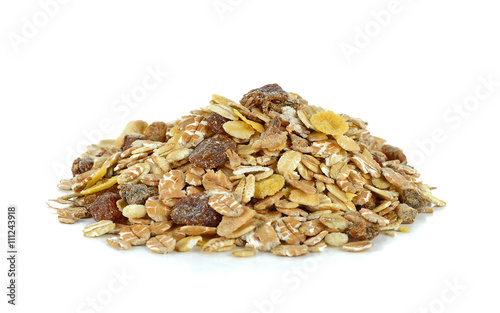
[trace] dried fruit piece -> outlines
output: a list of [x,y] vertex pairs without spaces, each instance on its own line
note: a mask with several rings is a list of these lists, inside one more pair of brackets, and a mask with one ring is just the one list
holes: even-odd
[[212,137],[207,139],[206,139],[199,144],[189,156],[189,161],[193,163],[196,166],[201,168],[206,169],[216,168],[223,165],[229,161],[229,159],[226,154],[227,150],[236,150],[236,145],[234,141],[228,138],[224,137]]
[[411,188],[407,188],[409,189],[405,189],[401,190],[399,197],[400,202],[406,204],[415,209],[419,212],[423,212],[428,205],[428,203],[426,199],[416,190]]
[[338,115],[331,111],[327,111],[325,112],[318,113],[311,116],[310,121],[314,128],[319,131],[330,135],[337,136],[345,134],[349,129],[349,125],[344,121],[340,115]]
[[116,223],[124,223],[127,219],[123,216],[121,211],[117,208],[116,202],[122,198],[116,193],[105,193],[95,200],[88,208],[88,210],[95,221],[110,220]]
[[104,191],[110,188],[116,184],[118,178],[119,177],[115,176],[111,178],[106,180],[99,184],[97,184],[91,187],[81,191],[82,196],[83,195],[88,195],[102,191]]
[[171,217],[175,224],[184,225],[194,225],[216,227],[222,219],[222,216],[209,206],[209,196],[203,193],[199,193],[192,195],[186,196],[178,201],[171,213]]
[[255,129],[253,127],[246,123],[242,121],[229,121],[224,124],[223,127],[226,132],[227,133],[232,136],[239,139],[244,139],[244,140],[248,139],[255,133]]
[[115,228],[115,224],[112,221],[108,220],[103,220],[96,223],[86,226],[83,230],[84,236],[89,237],[96,237],[101,236],[108,233]]
[[389,160],[399,160],[402,164],[406,163],[407,159],[407,158],[401,149],[390,145],[385,144],[387,145],[382,146],[382,152],[386,155]]
[[166,123],[162,122],[154,122],[148,126],[144,131],[145,139],[148,140],[154,141],[165,142],[167,137],[166,138],[166,134],[168,130],[168,126]]
[[230,119],[224,117],[219,114],[215,113],[212,113],[207,119],[208,125],[211,131],[216,134],[223,135],[228,135],[224,129],[223,126],[226,122],[230,121]]
[[149,197],[156,196],[158,192],[157,188],[153,187],[149,187],[144,184],[124,184],[120,186],[120,194],[123,199],[129,204],[139,204],[144,205]]
[[399,204],[396,208],[396,212],[397,216],[403,220],[402,223],[405,224],[409,224],[413,223],[415,219],[418,214],[417,210],[411,207],[406,204],[402,203],[403,204]]
[[84,173],[92,169],[94,162],[92,159],[88,158],[78,158],[73,161],[72,169],[73,177],[80,174]]
[[256,182],[255,183],[255,192],[254,197],[259,199],[263,199],[268,196],[273,196],[283,188],[285,183],[285,180],[283,176],[278,174],[272,174],[269,178]]
[[132,147],[132,143],[135,142],[135,141],[143,138],[143,136],[139,134],[135,134],[137,135],[125,135],[122,143],[120,149],[122,152],[127,150]]
[[278,108],[282,105],[289,99],[290,95],[277,84],[269,84],[262,87],[254,89],[246,93],[240,101],[241,104],[247,108],[260,107],[265,111],[270,107],[274,109]]

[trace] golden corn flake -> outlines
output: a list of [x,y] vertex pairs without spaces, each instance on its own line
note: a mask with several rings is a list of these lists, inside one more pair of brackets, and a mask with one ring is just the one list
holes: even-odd
[[342,119],[342,117],[338,115],[331,111],[327,111],[319,113],[313,115],[310,119],[311,124],[315,127],[315,129],[326,134],[336,136],[345,134],[349,128],[348,124]]
[[285,183],[285,180],[283,176],[278,174],[272,174],[269,178],[256,182],[255,183],[255,193],[254,197],[259,199],[263,199],[268,196],[273,196],[283,188]]
[[238,110],[234,109],[233,108],[234,113],[243,121],[252,127],[257,131],[262,134],[265,130],[265,128],[260,124],[256,122],[249,120],[241,114]]

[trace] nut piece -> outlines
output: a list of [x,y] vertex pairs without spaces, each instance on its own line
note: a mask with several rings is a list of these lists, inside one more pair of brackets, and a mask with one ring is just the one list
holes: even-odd
[[275,255],[292,257],[304,255],[309,253],[309,249],[308,246],[304,245],[281,245],[271,250],[271,252]]
[[329,246],[336,247],[341,247],[345,245],[348,241],[348,235],[347,235],[343,233],[330,233],[325,237],[325,241]]
[[357,242],[353,242],[344,244],[342,247],[344,251],[351,252],[362,252],[367,250],[371,248],[374,245],[369,241],[359,241]]
[[130,204],[124,208],[122,214],[126,217],[130,219],[131,218],[141,218],[145,216],[146,216],[146,207],[143,205]]
[[101,236],[108,233],[115,228],[115,223],[109,220],[102,220],[102,221],[86,226],[83,230],[83,232],[84,236],[89,237],[96,237]]

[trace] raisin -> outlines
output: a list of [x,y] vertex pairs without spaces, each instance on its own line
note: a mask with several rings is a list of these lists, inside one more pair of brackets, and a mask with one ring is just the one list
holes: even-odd
[[93,160],[89,158],[85,158],[81,159],[82,158],[77,158],[73,163],[72,168],[73,177],[74,176],[84,173],[92,169],[94,162]]
[[122,150],[120,151],[124,151],[130,148],[133,142],[141,138],[139,136],[131,135],[125,135],[123,139],[123,141],[120,149]]
[[229,161],[226,151],[229,150],[235,151],[236,145],[234,141],[228,138],[221,136],[216,137],[212,137],[205,140],[200,143],[189,156],[189,161],[195,165],[204,169],[209,169],[218,167],[223,165]]
[[384,145],[382,148],[382,152],[386,155],[389,160],[398,160],[402,163],[405,163],[407,160],[407,158],[401,149],[390,145]]
[[207,119],[208,125],[212,132],[221,135],[228,135],[226,131],[224,130],[223,125],[225,123],[229,121],[231,121],[230,120],[216,113],[212,113]]
[[197,193],[195,194],[186,196],[177,202],[171,213],[171,218],[176,224],[183,225],[191,225],[215,227],[219,224],[223,217],[209,206],[209,196],[204,193]]
[[84,206],[88,209],[89,209],[90,205],[101,196],[107,193],[117,193],[119,192],[118,187],[118,185],[115,185],[107,189],[94,193],[86,195],[83,198],[84,202]]
[[289,98],[289,94],[284,90],[277,84],[271,84],[252,90],[244,95],[240,102],[244,106],[249,108],[256,107],[263,107],[264,110],[267,110],[267,107],[271,106],[279,109],[279,104],[283,105]]
[[154,122],[147,127],[145,131],[145,139],[148,140],[154,141],[165,142],[166,140],[166,134],[168,130],[168,127],[166,123],[162,122]]
[[120,194],[122,198],[129,204],[137,204],[144,205],[150,196],[156,196],[158,193],[158,188],[154,187],[150,187],[144,184],[122,184],[120,187]]
[[424,211],[427,208],[428,204],[427,200],[421,196],[419,192],[414,189],[410,188],[405,189],[401,190],[399,197],[400,202],[406,204],[411,207],[417,210],[419,213]]
[[124,223],[128,220],[122,214],[118,208],[116,202],[121,199],[120,195],[116,193],[106,193],[95,200],[89,207],[89,212],[96,222],[103,220],[110,220],[116,223]]

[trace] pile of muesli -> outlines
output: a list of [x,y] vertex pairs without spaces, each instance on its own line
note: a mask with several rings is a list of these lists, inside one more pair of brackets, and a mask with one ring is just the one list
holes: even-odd
[[153,252],[165,254],[175,251],[187,251],[201,245],[201,252],[231,251],[237,257],[253,256],[259,251],[268,251],[281,256],[296,256],[323,251],[327,246],[338,247],[350,252],[365,251],[372,246],[371,240],[381,233],[392,235],[397,231],[407,232],[409,228],[401,224],[411,224],[419,213],[433,213],[432,206],[445,206],[444,202],[433,196],[429,186],[421,182],[418,172],[408,164],[405,154],[401,150],[370,134],[363,120],[310,105],[297,94],[284,91],[280,86],[273,84],[249,91],[238,103],[214,94],[209,105],[171,123],[131,121],[116,140],[105,140],[90,146],[72,165],[73,178],[62,180],[57,186],[72,193],[46,203],[57,211],[60,222],[70,224],[90,216],[96,221],[83,229],[84,236],[93,237],[111,234],[107,241],[111,246],[125,250],[144,244]]

